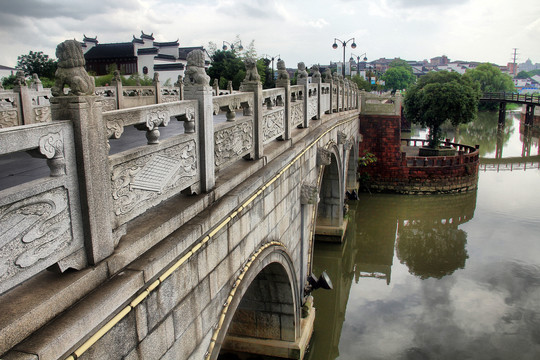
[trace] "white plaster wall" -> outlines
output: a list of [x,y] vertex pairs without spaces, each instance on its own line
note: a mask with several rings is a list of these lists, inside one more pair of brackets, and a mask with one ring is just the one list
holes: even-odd
[[148,69],[148,73],[147,75],[151,78],[153,78],[154,74],[154,67],[153,69],[154,61],[154,54],[149,54],[147,55],[139,55],[137,58],[137,63],[138,67],[137,67],[139,75],[142,77],[144,76],[143,71],[145,65]]

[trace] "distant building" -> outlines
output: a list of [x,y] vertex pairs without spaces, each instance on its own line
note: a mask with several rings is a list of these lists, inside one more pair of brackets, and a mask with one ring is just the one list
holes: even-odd
[[449,60],[447,56],[443,55],[439,57],[430,58],[430,64],[435,66],[446,65],[449,63]]
[[156,71],[160,74],[160,80],[163,84],[169,80],[171,84],[177,81],[178,75],[183,75],[187,61],[187,54],[194,49],[202,49],[205,53],[207,67],[210,63],[210,57],[203,47],[179,47],[179,41],[165,42],[156,42],[152,34],[148,35],[141,31],[139,39],[134,36],[131,42],[99,44],[97,38],[83,37],[82,47],[86,62],[86,70],[97,75],[105,75],[109,73],[113,64],[124,75],[129,75],[137,73],[141,76],[146,75],[152,79]]
[[11,75],[15,75],[17,70],[17,69],[7,66],[0,65],[0,79],[7,77]]
[[524,71],[528,72],[531,71],[535,70],[540,69],[540,65],[539,63],[533,64],[531,60],[529,59],[528,59],[524,62],[526,63],[522,63],[517,66],[518,67],[517,72]]

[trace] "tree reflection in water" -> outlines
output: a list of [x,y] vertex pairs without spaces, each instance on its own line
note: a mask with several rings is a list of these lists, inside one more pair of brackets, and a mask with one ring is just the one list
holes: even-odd
[[467,234],[451,223],[442,223],[436,220],[434,221],[404,221],[400,226],[396,249],[399,260],[408,267],[411,274],[418,276],[422,279],[433,277],[439,279],[446,275],[450,275],[456,270],[465,266],[465,262],[468,257],[465,247],[467,240]]
[[[357,283],[363,278],[370,278],[384,281],[390,286],[394,254],[396,247],[398,259],[407,264],[411,273],[424,279],[429,277],[440,278],[464,266],[467,257],[466,244],[467,234],[457,227],[473,218],[476,204],[476,191],[463,194],[417,197],[382,194],[373,196],[362,194],[359,201],[350,204],[351,208],[349,227],[343,244],[316,243],[314,257],[314,273],[320,273],[325,269],[334,283],[334,291],[314,291],[317,312],[312,348],[308,356],[308,360],[323,360],[334,359],[339,356],[339,346],[353,280]],[[356,328],[361,333],[369,330]]]

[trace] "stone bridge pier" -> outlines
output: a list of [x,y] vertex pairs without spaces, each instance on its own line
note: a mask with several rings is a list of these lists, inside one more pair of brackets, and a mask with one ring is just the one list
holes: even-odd
[[[103,112],[99,96],[80,88],[77,95],[62,94],[52,99],[52,122],[29,126],[16,126],[0,130],[0,155],[30,151],[49,165],[52,175],[0,190],[0,225],[11,230],[0,234],[0,267],[0,358],[5,359],[216,359],[228,353],[246,353],[301,360],[312,332],[315,313],[306,284],[311,271],[315,236],[341,238],[345,230],[344,193],[355,188],[358,156],[360,92],[351,82],[315,76],[312,83],[301,77],[298,85],[291,86],[285,72],[279,75],[278,88],[263,90],[258,79],[250,70],[239,92],[213,97],[200,52],[188,55],[184,99],[166,103]],[[127,149],[112,154],[106,151],[128,134]]]

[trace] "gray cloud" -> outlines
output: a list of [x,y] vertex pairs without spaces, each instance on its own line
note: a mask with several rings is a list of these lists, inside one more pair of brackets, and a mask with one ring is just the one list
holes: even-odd
[[97,5],[96,2],[80,0],[73,0],[68,2],[60,0],[22,0],[18,1],[4,1],[2,4],[2,14],[4,18],[17,17],[40,19],[64,17],[82,20],[90,16],[102,14],[106,14],[116,9],[126,8],[130,8],[134,11],[139,7],[137,2],[124,0],[120,0],[112,2],[100,2]]

